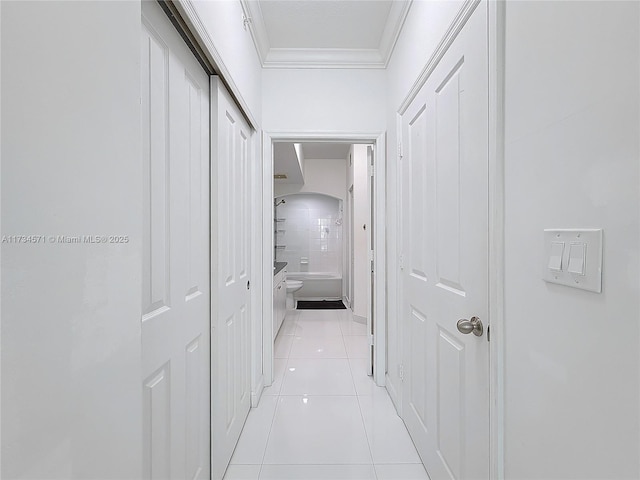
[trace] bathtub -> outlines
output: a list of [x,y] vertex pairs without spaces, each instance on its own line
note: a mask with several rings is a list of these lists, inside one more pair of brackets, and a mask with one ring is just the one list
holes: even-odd
[[335,300],[342,299],[342,277],[340,273],[299,272],[287,272],[287,279],[299,280],[303,281],[303,287],[294,294],[295,300],[316,300],[320,299]]

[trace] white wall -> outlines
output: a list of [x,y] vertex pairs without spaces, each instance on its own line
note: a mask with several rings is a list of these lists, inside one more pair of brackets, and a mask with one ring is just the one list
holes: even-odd
[[346,159],[306,159],[304,174],[305,182],[300,191],[312,193],[314,192],[328,194],[344,201],[346,197],[345,179],[347,174],[347,163]]
[[68,479],[141,478],[142,398],[140,371],[142,176],[140,157],[140,5],[134,2],[2,2],[2,45],[2,235],[129,235],[129,244],[84,244],[2,244],[2,479]]
[[[506,22],[506,346],[505,478],[609,479],[639,478],[639,275],[639,187],[639,4],[635,2],[508,2]],[[542,232],[544,228],[597,227],[604,228],[603,293],[596,294],[542,282]]]
[[386,94],[385,75],[384,70],[305,69],[264,69],[263,74],[263,130],[271,132],[382,132],[386,127],[383,100]]
[[387,69],[385,97],[386,102],[387,158],[386,170],[387,180],[387,216],[386,245],[388,298],[387,299],[387,386],[396,405],[400,406],[401,381],[398,374],[398,367],[402,362],[402,350],[401,319],[397,317],[398,307],[398,259],[401,249],[398,236],[401,214],[397,201],[399,165],[397,152],[399,135],[396,128],[397,111],[432,54],[463,2],[456,1],[414,1],[411,6]]
[[242,97],[257,122],[261,123],[262,113],[261,87],[262,79],[262,68],[252,40],[250,30],[243,27],[243,15],[241,3],[236,0],[191,0],[194,7],[223,62],[238,90],[233,92]]

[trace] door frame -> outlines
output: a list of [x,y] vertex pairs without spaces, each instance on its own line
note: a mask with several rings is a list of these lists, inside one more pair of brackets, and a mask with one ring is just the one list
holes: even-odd
[[[504,91],[506,2],[485,0],[487,4],[488,78],[488,199],[489,203],[488,222],[488,276],[489,288],[488,295],[490,335],[489,354],[489,414],[490,480],[504,480],[504,338],[505,320],[504,297],[504,213],[505,209],[504,142]],[[402,157],[402,117],[441,59],[482,0],[466,0],[460,8],[446,32],[396,111],[396,126],[399,156]],[[395,265],[397,275],[396,318],[401,319],[404,299],[402,288],[400,265],[396,260]],[[402,252],[402,212],[398,212],[394,234],[399,255]],[[396,161],[396,205],[401,205],[401,166]],[[400,384],[399,391],[395,393],[395,404],[402,417],[403,384]],[[404,325],[402,319],[398,323],[398,337],[404,338]],[[399,359],[404,358],[404,345],[401,340]]]
[[[386,167],[386,132],[370,132],[294,131],[287,132],[263,131],[262,152],[262,231],[269,232],[273,227],[273,142],[324,142],[374,145],[376,159],[375,194],[377,208],[375,214],[375,244],[374,267],[376,274],[374,315],[378,320],[377,328],[374,335],[374,380],[378,386],[385,386],[386,354],[386,270],[385,227]],[[272,235],[264,235],[262,241],[262,305],[263,317],[262,331],[263,335],[262,358],[256,357],[256,361],[260,361],[265,387],[273,383],[273,300],[272,296],[273,280],[273,272],[272,255],[274,248]],[[262,392],[257,392],[255,401],[258,402]]]

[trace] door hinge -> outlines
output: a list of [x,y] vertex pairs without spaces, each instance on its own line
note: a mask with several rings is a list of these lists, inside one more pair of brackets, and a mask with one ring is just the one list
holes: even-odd
[[404,379],[404,373],[403,364],[399,364],[398,367],[398,375],[401,381],[402,380]]
[[399,266],[400,270],[404,270],[404,256],[402,253],[399,257]]
[[369,334],[369,344],[370,346],[374,346],[374,338],[373,334]]
[[403,154],[402,143],[400,140],[398,143],[398,159],[402,159],[403,158]]
[[487,333],[487,341],[490,342],[490,325],[488,325],[486,329]]

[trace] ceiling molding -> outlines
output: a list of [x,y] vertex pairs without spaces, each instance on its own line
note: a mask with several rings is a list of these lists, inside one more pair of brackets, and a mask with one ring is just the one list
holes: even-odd
[[310,68],[386,68],[403,26],[413,0],[393,0],[378,49],[307,48],[272,48],[270,42],[259,1],[253,0],[239,0],[248,20],[247,25],[250,31],[256,51],[262,64],[263,68],[285,69]]
[[306,48],[271,48],[263,64],[263,68],[385,68],[386,66],[383,58],[378,49],[328,49]]
[[260,60],[263,65],[270,49],[270,43],[261,8],[258,1],[240,0],[244,14],[249,21],[248,25],[253,41],[255,47]]
[[407,17],[412,1],[413,0],[395,0],[392,4],[379,47],[380,54],[384,60],[385,68],[390,59]]

